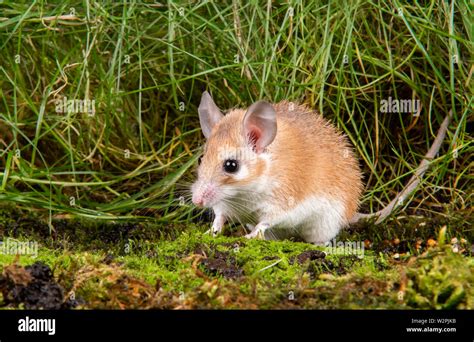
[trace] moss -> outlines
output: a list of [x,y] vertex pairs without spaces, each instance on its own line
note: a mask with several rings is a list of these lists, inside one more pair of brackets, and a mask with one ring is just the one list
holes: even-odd
[[413,266],[407,269],[406,273],[407,293],[407,301],[410,306],[419,308],[440,309],[467,308],[473,308],[474,302],[474,293],[473,289],[474,279],[474,259],[464,257],[458,253],[453,253],[451,246],[445,246],[444,248],[431,251],[413,261]]
[[[65,302],[72,295],[79,308],[253,308],[423,308],[443,309],[452,308],[474,308],[474,260],[471,254],[469,241],[451,225],[412,232],[408,228],[395,231],[393,219],[375,232],[370,225],[365,232],[353,226],[336,238],[340,241],[358,241],[365,237],[364,257],[348,254],[334,254],[335,250],[299,242],[250,240],[229,236],[213,237],[203,233],[207,227],[196,225],[167,225],[147,223],[102,223],[83,221],[57,221],[54,231],[49,232],[48,226],[37,218],[8,216],[4,213],[0,220],[0,230],[4,239],[11,237],[21,241],[39,242],[38,256],[0,254],[0,271],[15,262],[23,266],[42,261],[51,267],[56,280],[64,290]],[[0,296],[0,307],[7,309],[12,306],[5,306]]]

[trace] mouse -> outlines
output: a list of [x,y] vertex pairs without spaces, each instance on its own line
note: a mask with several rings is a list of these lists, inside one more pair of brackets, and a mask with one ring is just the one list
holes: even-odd
[[224,115],[206,90],[202,95],[198,110],[200,126],[205,139],[202,156],[197,169],[197,178],[191,187],[192,201],[198,207],[211,208],[215,215],[209,234],[218,235],[227,222],[239,223],[249,230],[245,238],[258,238],[270,240],[278,240],[295,238],[314,244],[324,244],[333,239],[350,221],[357,211],[363,187],[362,176],[358,160],[347,136],[316,111],[305,105],[284,100],[274,104],[264,101],[257,101],[246,109],[234,108]]

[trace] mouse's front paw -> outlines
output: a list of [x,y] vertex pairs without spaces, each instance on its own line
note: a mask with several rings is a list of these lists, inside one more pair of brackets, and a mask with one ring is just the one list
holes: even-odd
[[221,233],[223,227],[222,226],[222,225],[213,224],[211,228],[204,233],[206,234],[210,234],[214,237]]
[[250,224],[246,224],[245,227],[248,231],[253,232],[255,229],[255,225]]
[[214,229],[210,228],[212,229],[205,230],[207,231],[203,234],[208,234],[213,236],[211,237],[216,237],[219,232],[218,231],[214,231]]
[[221,214],[216,214],[216,216],[213,222],[211,229],[207,230],[205,234],[212,234],[213,238],[214,237],[221,232],[226,221],[225,217]]
[[265,239],[264,234],[266,229],[268,229],[270,225],[266,223],[258,223],[254,228],[249,234],[245,235],[245,237],[249,239],[254,238],[261,239]]

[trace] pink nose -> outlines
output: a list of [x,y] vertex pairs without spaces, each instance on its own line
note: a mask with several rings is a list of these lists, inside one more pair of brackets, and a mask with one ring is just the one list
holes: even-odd
[[202,189],[197,189],[197,190],[193,195],[192,200],[194,204],[201,207],[212,201],[215,196],[215,188],[211,185],[206,185],[201,188]]
[[194,204],[200,207],[202,207],[204,203],[202,196],[197,197],[193,196],[192,201]]

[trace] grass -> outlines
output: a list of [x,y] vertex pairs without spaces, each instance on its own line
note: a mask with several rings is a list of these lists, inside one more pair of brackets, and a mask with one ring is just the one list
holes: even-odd
[[[79,1],[67,1],[60,3],[4,1],[0,3],[0,94],[0,203],[13,212],[4,217],[15,217],[13,207],[26,218],[38,217],[52,236],[68,230],[79,219],[99,221],[101,225],[142,224],[161,234],[150,236],[149,245],[171,244],[172,253],[202,239],[209,244],[213,241],[193,232],[193,224],[208,225],[208,216],[181,199],[192,179],[203,141],[196,110],[202,90],[209,89],[220,108],[244,107],[261,98],[276,102],[283,99],[301,102],[321,112],[348,135],[360,159],[366,185],[360,211],[371,212],[380,209],[403,188],[433,140],[440,123],[452,108],[453,117],[439,155],[433,160],[418,190],[397,210],[408,219],[393,218],[382,226],[340,236],[379,243],[397,237],[417,240],[416,234],[406,233],[418,226],[414,216],[434,222],[430,237],[435,238],[443,224],[448,225],[451,234],[472,242],[472,167],[473,141],[469,129],[473,122],[472,71],[472,5],[465,1],[330,1],[291,1],[279,3],[237,0],[224,2],[188,1],[155,3],[137,2],[118,3]],[[181,281],[169,264],[148,261],[140,254],[127,257],[123,267],[148,285],[161,276],[165,282]],[[96,265],[103,254],[88,250],[101,247],[78,239],[71,256],[61,256],[64,246],[51,245],[38,257],[53,264],[75,262]],[[289,242],[267,243],[249,242],[248,252],[284,259],[271,269],[283,268],[294,282],[301,269],[287,264],[288,252],[268,252],[264,248],[288,248],[294,253],[308,247]],[[381,102],[390,98],[419,100],[422,108],[416,113],[381,113]],[[95,112],[56,109],[63,100],[94,100]],[[431,277],[421,261],[415,265],[415,284]],[[456,265],[460,261],[443,250],[441,265]],[[443,307],[425,293],[420,300],[430,307]],[[353,268],[354,274],[373,273],[365,263]],[[19,219],[4,223],[4,237],[8,236]],[[240,259],[236,262],[262,268],[277,261],[251,263]],[[379,305],[398,306],[382,293]],[[368,259],[380,262],[387,257],[375,254]],[[339,286],[347,286],[358,276],[352,275]],[[388,279],[398,278],[391,264]],[[1,264],[8,265],[13,259],[3,255]],[[179,266],[189,271],[189,263],[177,262]],[[120,237],[115,242],[122,247],[127,242]],[[258,300],[265,305],[275,306],[273,301]],[[458,302],[472,308],[471,300]],[[345,302],[335,299],[330,308]],[[120,254],[111,246],[106,247],[112,252]],[[67,265],[65,273],[75,269]]]

